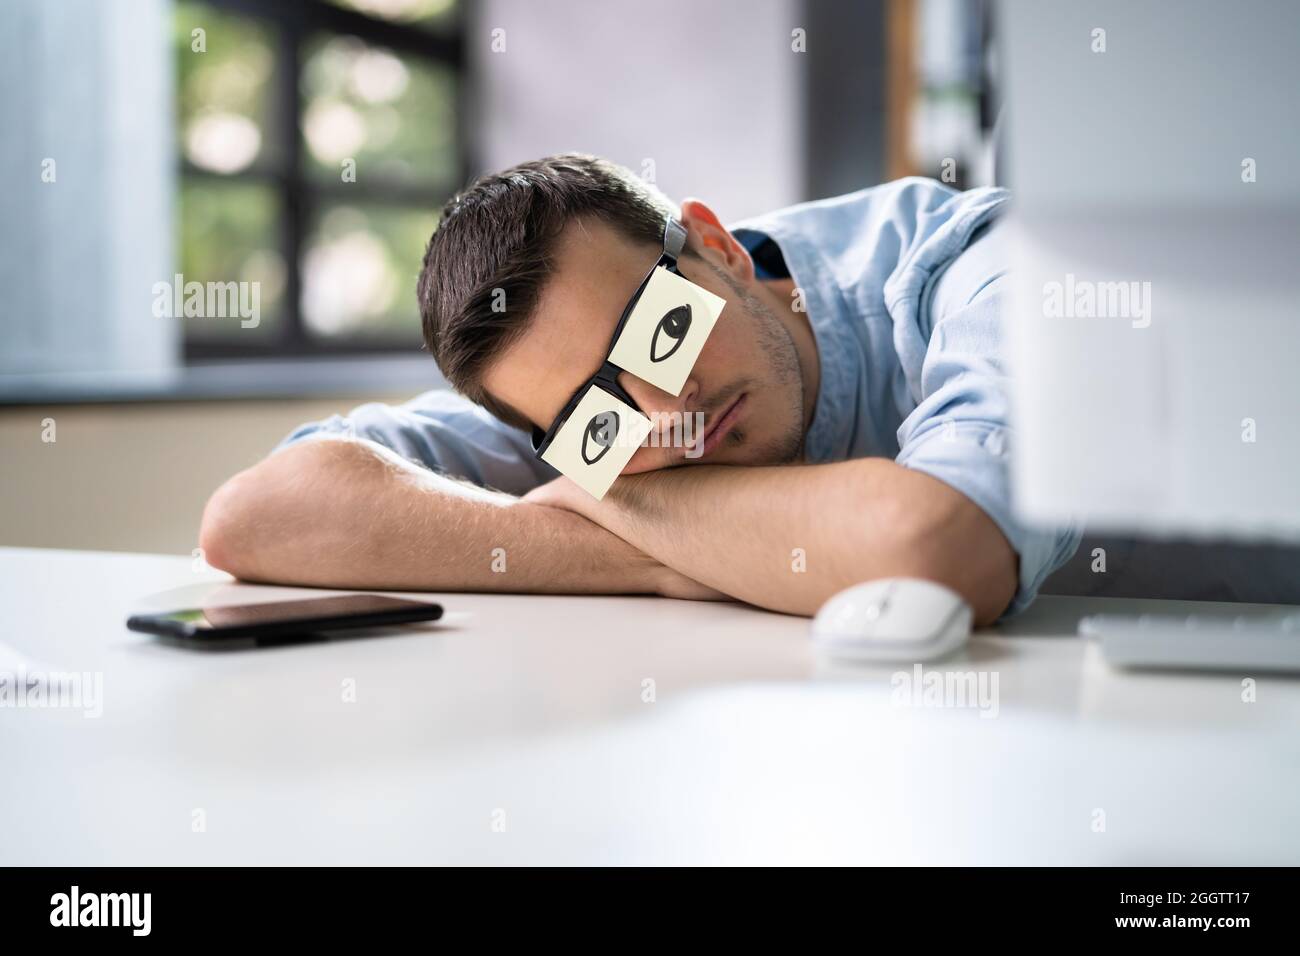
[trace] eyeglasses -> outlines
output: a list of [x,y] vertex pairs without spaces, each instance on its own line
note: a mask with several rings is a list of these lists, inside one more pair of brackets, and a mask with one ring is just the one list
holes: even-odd
[[670,394],[679,395],[726,301],[682,276],[677,265],[687,234],[680,222],[669,217],[665,227],[662,254],[644,278],[623,310],[600,368],[573,395],[547,430],[533,429],[532,442],[537,455],[600,500],[654,426],[629,393],[619,385],[618,376],[625,371]]

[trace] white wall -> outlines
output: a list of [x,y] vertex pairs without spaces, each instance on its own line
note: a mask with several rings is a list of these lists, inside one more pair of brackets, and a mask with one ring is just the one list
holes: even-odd
[[[386,391],[326,398],[264,401],[142,402],[126,404],[23,406],[0,407],[0,490],[0,546],[25,546],[188,554],[196,546],[200,515],[209,495],[231,475],[258,462],[297,425],[344,412],[366,401],[402,402],[411,394]],[[53,419],[55,441],[47,442],[49,419]]]
[[[599,154],[641,173],[645,159],[654,160],[657,185],[675,202],[688,197],[703,199],[727,222],[800,201],[803,187],[802,130],[803,56],[791,50],[791,30],[801,26],[798,0],[601,0],[489,0],[471,5],[469,50],[482,86],[466,120],[481,142],[482,173],[556,152],[579,151]],[[493,30],[504,30],[505,52],[492,53]]]

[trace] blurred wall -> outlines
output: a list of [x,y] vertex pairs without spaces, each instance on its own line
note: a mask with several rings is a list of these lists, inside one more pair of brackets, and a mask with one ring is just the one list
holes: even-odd
[[180,347],[177,325],[156,319],[151,310],[153,283],[171,275],[173,170],[172,71],[169,45],[171,6],[168,0],[8,0],[0,5],[0,122],[5,144],[0,151],[0,222],[0,288],[0,390],[59,386],[65,382],[106,379],[119,383],[167,382],[174,370]]
[[563,150],[589,152],[609,158],[654,181],[674,202],[691,196],[706,201],[725,223],[804,200],[804,75],[806,55],[792,50],[792,30],[806,28],[801,0],[666,0],[650,4],[634,0],[548,0],[486,0],[469,5],[472,64],[480,84],[467,119],[479,139],[480,173]]
[[[261,459],[298,424],[323,418],[369,400],[404,401],[409,393],[275,401],[220,401],[86,405],[53,405],[0,408],[0,456],[5,494],[0,495],[0,546],[30,546],[188,554],[195,546],[203,503],[226,478]],[[46,418],[55,420],[54,442],[42,441]]]

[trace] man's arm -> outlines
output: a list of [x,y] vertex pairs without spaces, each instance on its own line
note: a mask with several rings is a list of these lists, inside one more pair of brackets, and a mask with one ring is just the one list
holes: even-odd
[[244,579],[310,586],[409,590],[465,590],[579,593],[653,593],[692,598],[722,597],[674,572],[586,518],[455,481],[415,465],[371,441],[322,438],[292,444],[231,479],[214,494],[204,512],[199,541],[208,563]]
[[812,615],[829,596],[855,583],[885,576],[917,576],[953,587],[972,606],[977,624],[992,623],[1006,607],[1017,589],[1016,555],[997,525],[974,503],[942,481],[878,457],[829,464],[770,467],[690,466],[619,478],[603,500],[598,502],[564,478],[532,491],[524,499],[582,513],[641,550],[692,579],[753,604],[784,612]]

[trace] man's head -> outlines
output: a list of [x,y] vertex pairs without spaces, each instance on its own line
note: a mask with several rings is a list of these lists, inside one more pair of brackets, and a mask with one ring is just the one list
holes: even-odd
[[660,440],[638,450],[624,470],[629,473],[683,463],[770,464],[794,460],[800,453],[805,422],[805,390],[799,354],[787,322],[777,311],[785,306],[756,279],[751,257],[702,202],[687,200],[679,212],[661,193],[624,168],[595,157],[565,153],[481,178],[448,202],[426,252],[418,288],[426,345],[453,386],[506,422],[521,428],[548,427],[567,401],[600,366],[623,308],[661,252],[665,221],[675,215],[687,229],[687,243],[678,263],[682,275],[728,301],[678,397],[625,373],[618,380],[648,416],[665,428],[693,413],[703,413],[708,431],[721,422],[723,428],[706,440],[703,454]]

